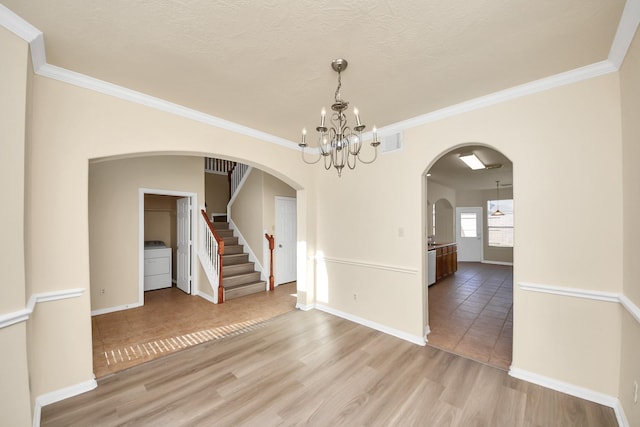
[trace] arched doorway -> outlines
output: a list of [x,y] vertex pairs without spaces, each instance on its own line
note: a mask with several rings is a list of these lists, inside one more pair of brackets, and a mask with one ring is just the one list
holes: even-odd
[[[425,174],[425,191],[423,207],[426,211],[424,225],[427,244],[425,262],[427,273],[427,308],[429,329],[428,344],[467,357],[505,369],[511,365],[513,336],[513,168],[512,161],[498,151],[485,145],[469,144],[452,149],[445,153],[429,167]],[[472,153],[480,162],[475,170],[470,168],[461,158]],[[447,271],[433,275],[432,268],[441,269],[449,262]],[[439,258],[437,263],[428,260],[435,257],[436,252]],[[477,256],[469,256],[472,251],[478,251]]]

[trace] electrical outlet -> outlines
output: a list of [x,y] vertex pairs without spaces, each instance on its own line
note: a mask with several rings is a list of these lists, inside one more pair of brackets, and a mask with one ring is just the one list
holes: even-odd
[[637,404],[638,402],[638,390],[639,386],[638,385],[638,381],[634,381],[634,404]]
[[105,293],[105,288],[101,288],[100,291],[100,295],[104,295]]
[[353,296],[354,301],[357,300],[357,293],[354,293]]

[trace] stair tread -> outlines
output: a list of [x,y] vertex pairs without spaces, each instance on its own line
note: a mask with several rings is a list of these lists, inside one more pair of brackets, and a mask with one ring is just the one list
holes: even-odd
[[266,281],[254,281],[256,282],[252,282],[243,284],[235,285],[227,287],[225,285],[225,290],[239,289],[240,288],[249,287],[259,285],[266,285]]

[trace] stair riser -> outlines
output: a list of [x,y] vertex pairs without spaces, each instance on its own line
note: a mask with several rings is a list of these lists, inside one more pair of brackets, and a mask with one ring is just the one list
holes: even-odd
[[260,272],[252,272],[254,273],[245,274],[237,276],[227,277],[229,278],[223,276],[223,286],[226,288],[240,285],[258,281],[260,280]]
[[248,254],[237,254],[233,256],[226,256],[228,255],[223,256],[223,267],[225,266],[229,266],[233,265],[242,264],[249,262],[249,258]]
[[233,289],[225,290],[225,301],[228,300],[244,296],[255,293],[266,292],[266,286],[265,282],[260,282],[255,284],[254,284],[243,287]]
[[225,246],[233,246],[238,245],[238,238],[236,237],[224,237],[223,239]]
[[243,252],[243,246],[239,245],[235,246],[226,246],[225,244],[224,253],[224,254],[228,255],[235,254],[242,254]]
[[213,222],[214,229],[217,231],[220,230],[228,230],[229,228],[229,223],[227,222]]
[[254,263],[247,263],[231,265],[225,265],[223,260],[223,277],[227,278],[235,275],[249,273],[254,272]]

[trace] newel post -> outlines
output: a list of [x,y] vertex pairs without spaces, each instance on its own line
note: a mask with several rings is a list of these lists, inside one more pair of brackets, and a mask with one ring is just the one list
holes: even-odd
[[268,235],[270,234],[265,233],[265,237],[269,243],[270,257],[270,265],[269,286],[269,290],[274,290],[274,284],[273,263],[273,252],[275,244],[274,243],[274,239],[273,235]]

